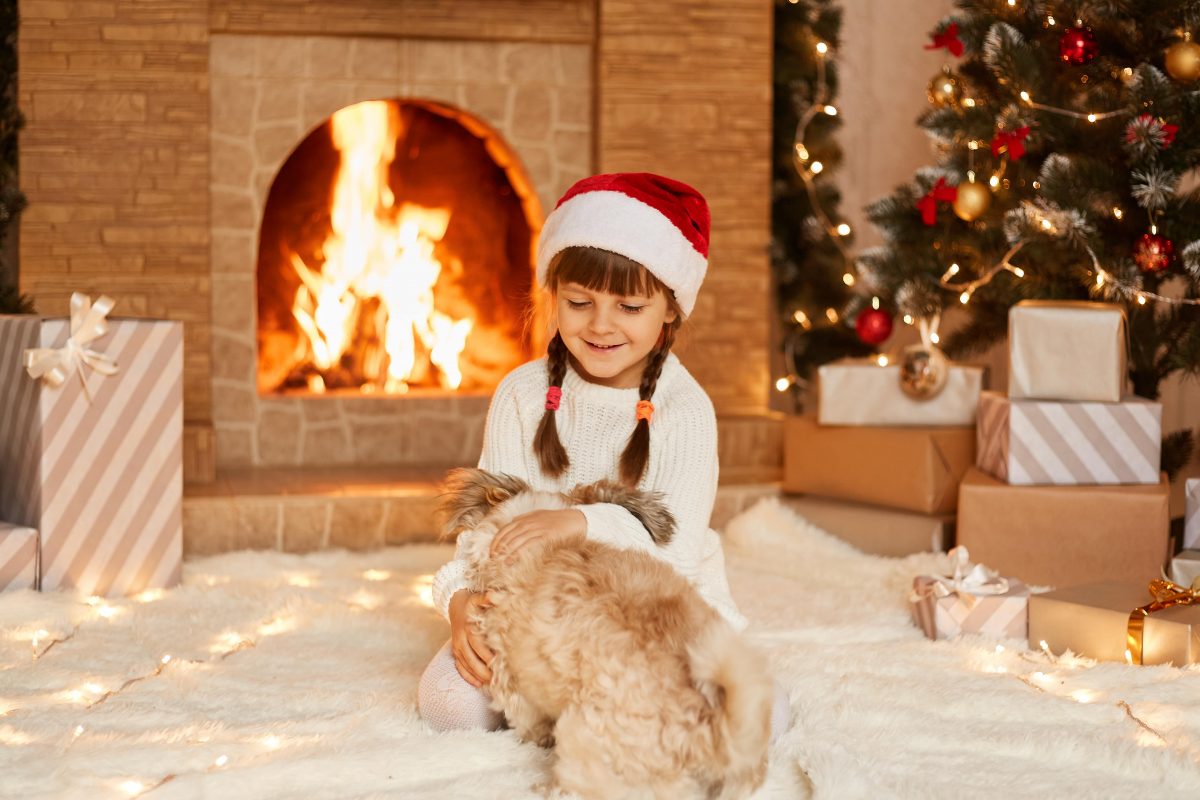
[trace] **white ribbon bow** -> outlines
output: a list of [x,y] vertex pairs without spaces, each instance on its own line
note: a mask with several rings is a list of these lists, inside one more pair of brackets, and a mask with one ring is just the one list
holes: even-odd
[[959,599],[973,606],[979,596],[1004,595],[1009,589],[1009,581],[997,572],[980,564],[971,564],[967,547],[959,546],[950,550],[948,554],[953,564],[953,575],[937,576],[927,590],[939,598],[957,594]]
[[60,348],[30,348],[24,352],[24,365],[31,377],[42,380],[51,387],[58,388],[66,381],[71,372],[77,372],[89,403],[92,399],[83,368],[85,364],[92,369],[106,375],[113,375],[119,370],[114,360],[103,354],[91,349],[87,345],[107,332],[107,316],[115,304],[112,298],[101,295],[93,305],[89,296],[73,292],[70,301],[71,333],[66,343]]

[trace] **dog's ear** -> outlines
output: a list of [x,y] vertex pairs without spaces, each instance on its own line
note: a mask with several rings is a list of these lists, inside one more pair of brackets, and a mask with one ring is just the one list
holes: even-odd
[[673,516],[663,502],[661,493],[639,491],[611,481],[600,481],[592,484],[576,486],[567,496],[571,502],[577,504],[608,503],[620,505],[630,512],[646,529],[656,545],[663,546],[670,542],[675,533],[676,523]]
[[462,530],[474,527],[497,505],[530,488],[525,481],[506,474],[495,474],[473,468],[457,468],[448,472],[443,484],[443,491],[439,500],[438,511],[443,537],[454,537]]

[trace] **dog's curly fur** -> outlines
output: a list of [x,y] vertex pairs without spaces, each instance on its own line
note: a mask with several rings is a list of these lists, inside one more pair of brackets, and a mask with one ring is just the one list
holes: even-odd
[[477,470],[454,470],[448,477],[442,508],[447,535],[459,535],[473,590],[489,592],[494,604],[475,620],[496,657],[491,661],[493,702],[522,739],[557,748],[554,776],[558,786],[587,798],[743,798],[760,785],[766,772],[772,686],[764,662],[673,568],[645,553],[618,549],[582,538],[541,540],[519,550],[512,564],[489,558],[490,543],[499,529],[520,514],[537,509],[560,509],[584,502],[619,502],[642,520],[656,543],[669,541],[674,521],[658,499],[612,484],[579,487],[567,495],[535,491],[519,479]]

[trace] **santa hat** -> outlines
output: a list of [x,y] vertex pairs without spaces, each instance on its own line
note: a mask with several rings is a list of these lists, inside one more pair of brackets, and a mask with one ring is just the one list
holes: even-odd
[[619,173],[592,176],[579,181],[566,192],[546,221],[541,233],[537,264],[538,282],[544,286],[551,260],[563,249],[576,246],[592,247],[617,253],[641,264],[670,289],[685,317],[691,313],[706,271],[710,229],[710,214],[706,201],[696,189],[681,182],[650,173]]

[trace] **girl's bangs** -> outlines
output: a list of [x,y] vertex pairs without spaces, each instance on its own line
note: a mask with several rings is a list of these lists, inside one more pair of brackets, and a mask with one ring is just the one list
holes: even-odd
[[673,296],[665,285],[639,263],[613,252],[591,247],[568,247],[554,257],[549,269],[549,283],[553,288],[562,283],[573,283],[590,290],[621,296],[649,296],[660,291],[673,301]]

